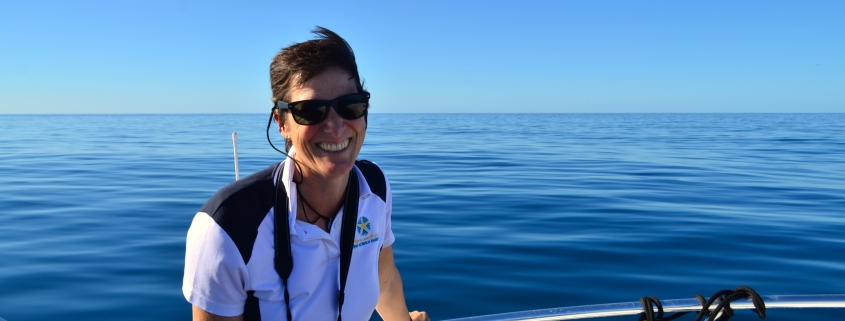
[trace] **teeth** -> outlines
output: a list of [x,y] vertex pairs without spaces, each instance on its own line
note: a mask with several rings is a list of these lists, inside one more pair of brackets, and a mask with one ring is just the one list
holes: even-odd
[[348,138],[347,140],[344,141],[337,144],[321,143],[318,145],[322,150],[334,152],[332,151],[339,151],[344,149],[348,146],[349,142]]

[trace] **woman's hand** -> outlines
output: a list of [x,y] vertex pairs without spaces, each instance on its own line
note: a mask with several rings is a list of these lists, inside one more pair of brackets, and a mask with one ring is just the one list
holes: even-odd
[[410,316],[412,321],[430,321],[430,320],[426,312],[422,311],[423,312],[418,311],[414,311],[409,313]]

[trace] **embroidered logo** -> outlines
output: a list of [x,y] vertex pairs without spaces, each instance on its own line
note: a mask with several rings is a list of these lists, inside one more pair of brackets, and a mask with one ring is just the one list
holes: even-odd
[[370,222],[367,218],[362,216],[358,219],[357,224],[356,230],[361,236],[365,236],[369,234],[371,226]]

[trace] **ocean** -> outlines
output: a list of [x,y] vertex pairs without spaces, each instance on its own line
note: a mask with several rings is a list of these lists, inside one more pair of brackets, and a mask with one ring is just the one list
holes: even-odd
[[[397,239],[393,248],[410,308],[427,311],[436,320],[541,308],[634,301],[645,295],[667,299],[690,298],[746,284],[762,295],[845,293],[845,114],[371,114],[361,158],[377,162],[386,173],[394,190],[393,229]],[[237,131],[241,178],[279,161],[284,157],[270,148],[265,139],[266,114],[209,115],[0,115],[0,318],[10,321],[44,320],[190,320],[191,310],[181,293],[185,236],[194,214],[214,192],[235,179],[231,135]],[[845,309],[770,309],[767,320],[845,320]],[[733,320],[758,320],[750,311],[737,311]],[[635,315],[611,320],[636,320]]]

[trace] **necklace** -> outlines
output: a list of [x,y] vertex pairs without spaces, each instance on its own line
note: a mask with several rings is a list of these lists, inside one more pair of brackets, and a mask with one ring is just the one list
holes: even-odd
[[[305,199],[300,190],[297,194],[298,198],[302,203],[306,205],[303,209],[304,217],[307,223],[313,224],[322,219],[326,220],[327,224],[331,222],[332,217],[327,216],[320,213]],[[318,216],[313,221],[309,218],[307,208],[313,212]]]

